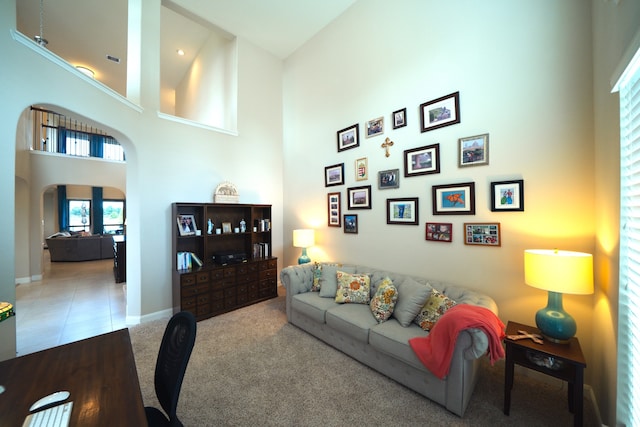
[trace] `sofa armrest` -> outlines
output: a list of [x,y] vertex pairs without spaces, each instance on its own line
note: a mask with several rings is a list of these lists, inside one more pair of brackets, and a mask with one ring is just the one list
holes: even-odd
[[294,265],[286,267],[281,270],[280,276],[281,282],[286,291],[286,309],[288,321],[291,319],[291,305],[293,296],[300,293],[309,292],[313,284],[314,264],[310,263],[300,265]]
[[489,347],[489,340],[485,332],[480,329],[473,328],[462,330],[458,337],[458,341],[463,340],[461,341],[467,345],[464,346],[463,355],[466,360],[472,360],[477,359],[487,354]]

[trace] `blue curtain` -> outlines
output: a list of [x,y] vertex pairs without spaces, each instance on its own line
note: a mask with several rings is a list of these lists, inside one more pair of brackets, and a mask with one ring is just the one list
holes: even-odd
[[96,134],[89,134],[90,142],[90,156],[93,157],[103,158],[104,149],[103,151],[104,143],[104,136]]
[[63,231],[68,230],[69,226],[69,210],[66,193],[66,185],[58,185],[57,189],[58,195],[58,211],[59,227],[59,231]]
[[58,153],[66,153],[66,137],[67,129],[64,127],[59,127],[58,129],[57,150]]
[[92,198],[93,230],[93,234],[103,234],[104,230],[103,215],[103,187],[92,187]]

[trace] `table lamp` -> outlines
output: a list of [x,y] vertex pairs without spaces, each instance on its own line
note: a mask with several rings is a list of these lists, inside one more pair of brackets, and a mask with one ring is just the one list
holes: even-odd
[[311,261],[307,254],[306,249],[314,245],[314,229],[298,229],[293,231],[293,246],[296,247],[302,248],[302,253],[298,260],[298,264],[303,264],[308,263]]
[[536,314],[536,325],[546,339],[558,343],[567,343],[569,339],[575,335],[577,329],[575,320],[563,308],[562,293],[584,295],[593,293],[594,289],[593,278],[593,258],[591,254],[568,251],[531,249],[524,252],[525,283],[530,286],[548,291],[548,302],[546,307],[539,310]]

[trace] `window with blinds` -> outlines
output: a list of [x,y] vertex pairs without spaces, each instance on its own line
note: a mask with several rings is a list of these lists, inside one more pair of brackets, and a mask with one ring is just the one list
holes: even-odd
[[640,382],[640,165],[640,51],[638,51],[619,83],[620,94],[621,172],[620,243],[619,312],[617,411],[617,423],[628,426],[637,425],[640,419],[640,390],[637,386]]

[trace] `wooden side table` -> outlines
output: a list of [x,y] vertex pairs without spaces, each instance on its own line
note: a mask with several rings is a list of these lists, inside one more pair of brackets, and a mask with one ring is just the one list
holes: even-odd
[[[514,365],[516,364],[568,382],[568,399],[569,409],[574,415],[574,426],[583,426],[583,393],[584,371],[586,364],[578,339],[573,336],[567,344],[558,344],[545,340],[543,344],[534,343],[531,339],[511,340],[505,337],[506,351],[504,401],[504,414],[509,416],[511,399],[511,392],[514,380]],[[540,334],[539,330],[535,327],[509,321],[507,325],[506,335],[519,335],[518,331],[522,330],[532,334]]]

